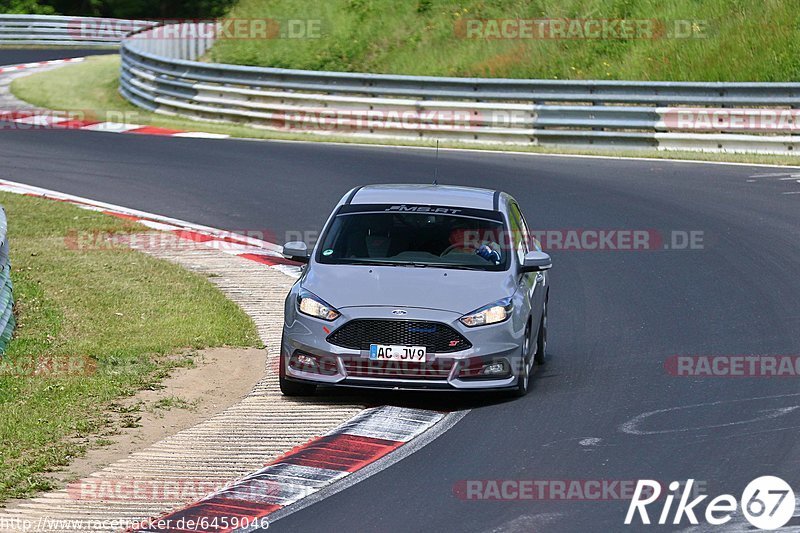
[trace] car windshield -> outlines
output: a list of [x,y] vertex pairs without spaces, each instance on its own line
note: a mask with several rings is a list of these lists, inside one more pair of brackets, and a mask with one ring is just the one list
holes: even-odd
[[[448,268],[493,271],[506,270],[508,262],[507,251],[500,245],[504,231],[503,223],[499,220],[459,214],[433,214],[429,212],[382,212],[367,212],[339,213],[322,239],[317,258],[318,263],[329,264],[360,264]],[[496,213],[488,212],[495,218],[500,218]]]

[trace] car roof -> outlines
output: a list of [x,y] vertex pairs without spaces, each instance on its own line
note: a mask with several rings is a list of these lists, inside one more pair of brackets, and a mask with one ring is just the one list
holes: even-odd
[[428,184],[383,184],[379,185],[369,185],[354,189],[346,197],[345,203],[354,204],[402,204],[431,205],[499,211],[499,204],[500,192],[488,189],[459,186]]

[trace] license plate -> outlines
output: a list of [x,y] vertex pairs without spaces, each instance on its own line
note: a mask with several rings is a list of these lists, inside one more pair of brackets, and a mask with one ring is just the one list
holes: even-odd
[[370,360],[387,360],[398,361],[421,362],[425,362],[427,358],[427,354],[426,347],[415,346],[382,345],[374,344],[370,344]]

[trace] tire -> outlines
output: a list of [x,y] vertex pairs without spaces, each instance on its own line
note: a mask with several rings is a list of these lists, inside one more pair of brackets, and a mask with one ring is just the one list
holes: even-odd
[[547,335],[547,303],[545,303],[542,318],[537,337],[536,353],[533,360],[539,365],[543,365],[546,361]]
[[517,387],[513,390],[512,395],[515,397],[523,397],[530,391],[530,377],[532,368],[531,359],[531,327],[529,323],[526,329],[522,351],[522,368],[518,380]]
[[315,394],[317,385],[290,381],[285,376],[285,360],[282,353],[280,357],[279,382],[280,390],[284,396],[293,397],[311,396]]

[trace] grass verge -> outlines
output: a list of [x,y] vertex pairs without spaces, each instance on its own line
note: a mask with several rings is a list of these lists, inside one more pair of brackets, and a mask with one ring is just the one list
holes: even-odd
[[38,491],[52,488],[46,473],[69,463],[72,458],[82,453],[89,443],[114,432],[110,402],[156,386],[171,368],[191,364],[192,349],[223,346],[256,346],[260,344],[253,322],[208,281],[173,264],[128,249],[113,247],[91,250],[76,249],[74,237],[95,232],[122,232],[143,231],[139,225],[53,201],[0,192],[0,203],[7,209],[18,327],[5,357],[0,357],[0,500],[27,497]]
[[[216,62],[304,69],[425,75],[565,79],[667,80],[674,81],[795,81],[800,79],[800,19],[796,0],[772,0],[758,3],[751,0],[459,0],[326,0],[238,0],[227,16],[233,19],[269,19],[284,21],[279,29],[287,34],[312,38],[222,39],[214,45],[208,58]],[[517,39],[513,29],[492,32],[489,21],[514,23],[518,20],[540,20],[546,32],[542,38],[537,30]],[[640,22],[654,31],[633,32],[630,39],[611,29],[600,30],[601,22],[627,20],[632,28]],[[312,24],[319,24],[320,32],[301,31]],[[568,26],[562,18],[579,24]],[[467,27],[468,22],[477,20],[479,24]]]
[[[16,79],[12,84],[11,89],[15,96],[40,107],[64,111],[85,111],[100,117],[109,117],[115,121],[122,114],[132,122],[166,128],[226,134],[239,138],[349,143],[422,147],[435,146],[435,141],[429,140],[372,139],[361,137],[318,135],[311,133],[288,133],[257,128],[231,123],[220,123],[194,120],[153,113],[141,109],[124,100],[118,93],[119,73],[119,55],[90,57],[84,62]],[[674,159],[785,165],[799,165],[800,161],[797,156],[757,154],[732,154],[672,151],[560,148],[518,145],[487,145],[442,141],[439,145],[444,148],[464,148],[491,151],[510,151],[548,154],[591,155],[638,158]]]

